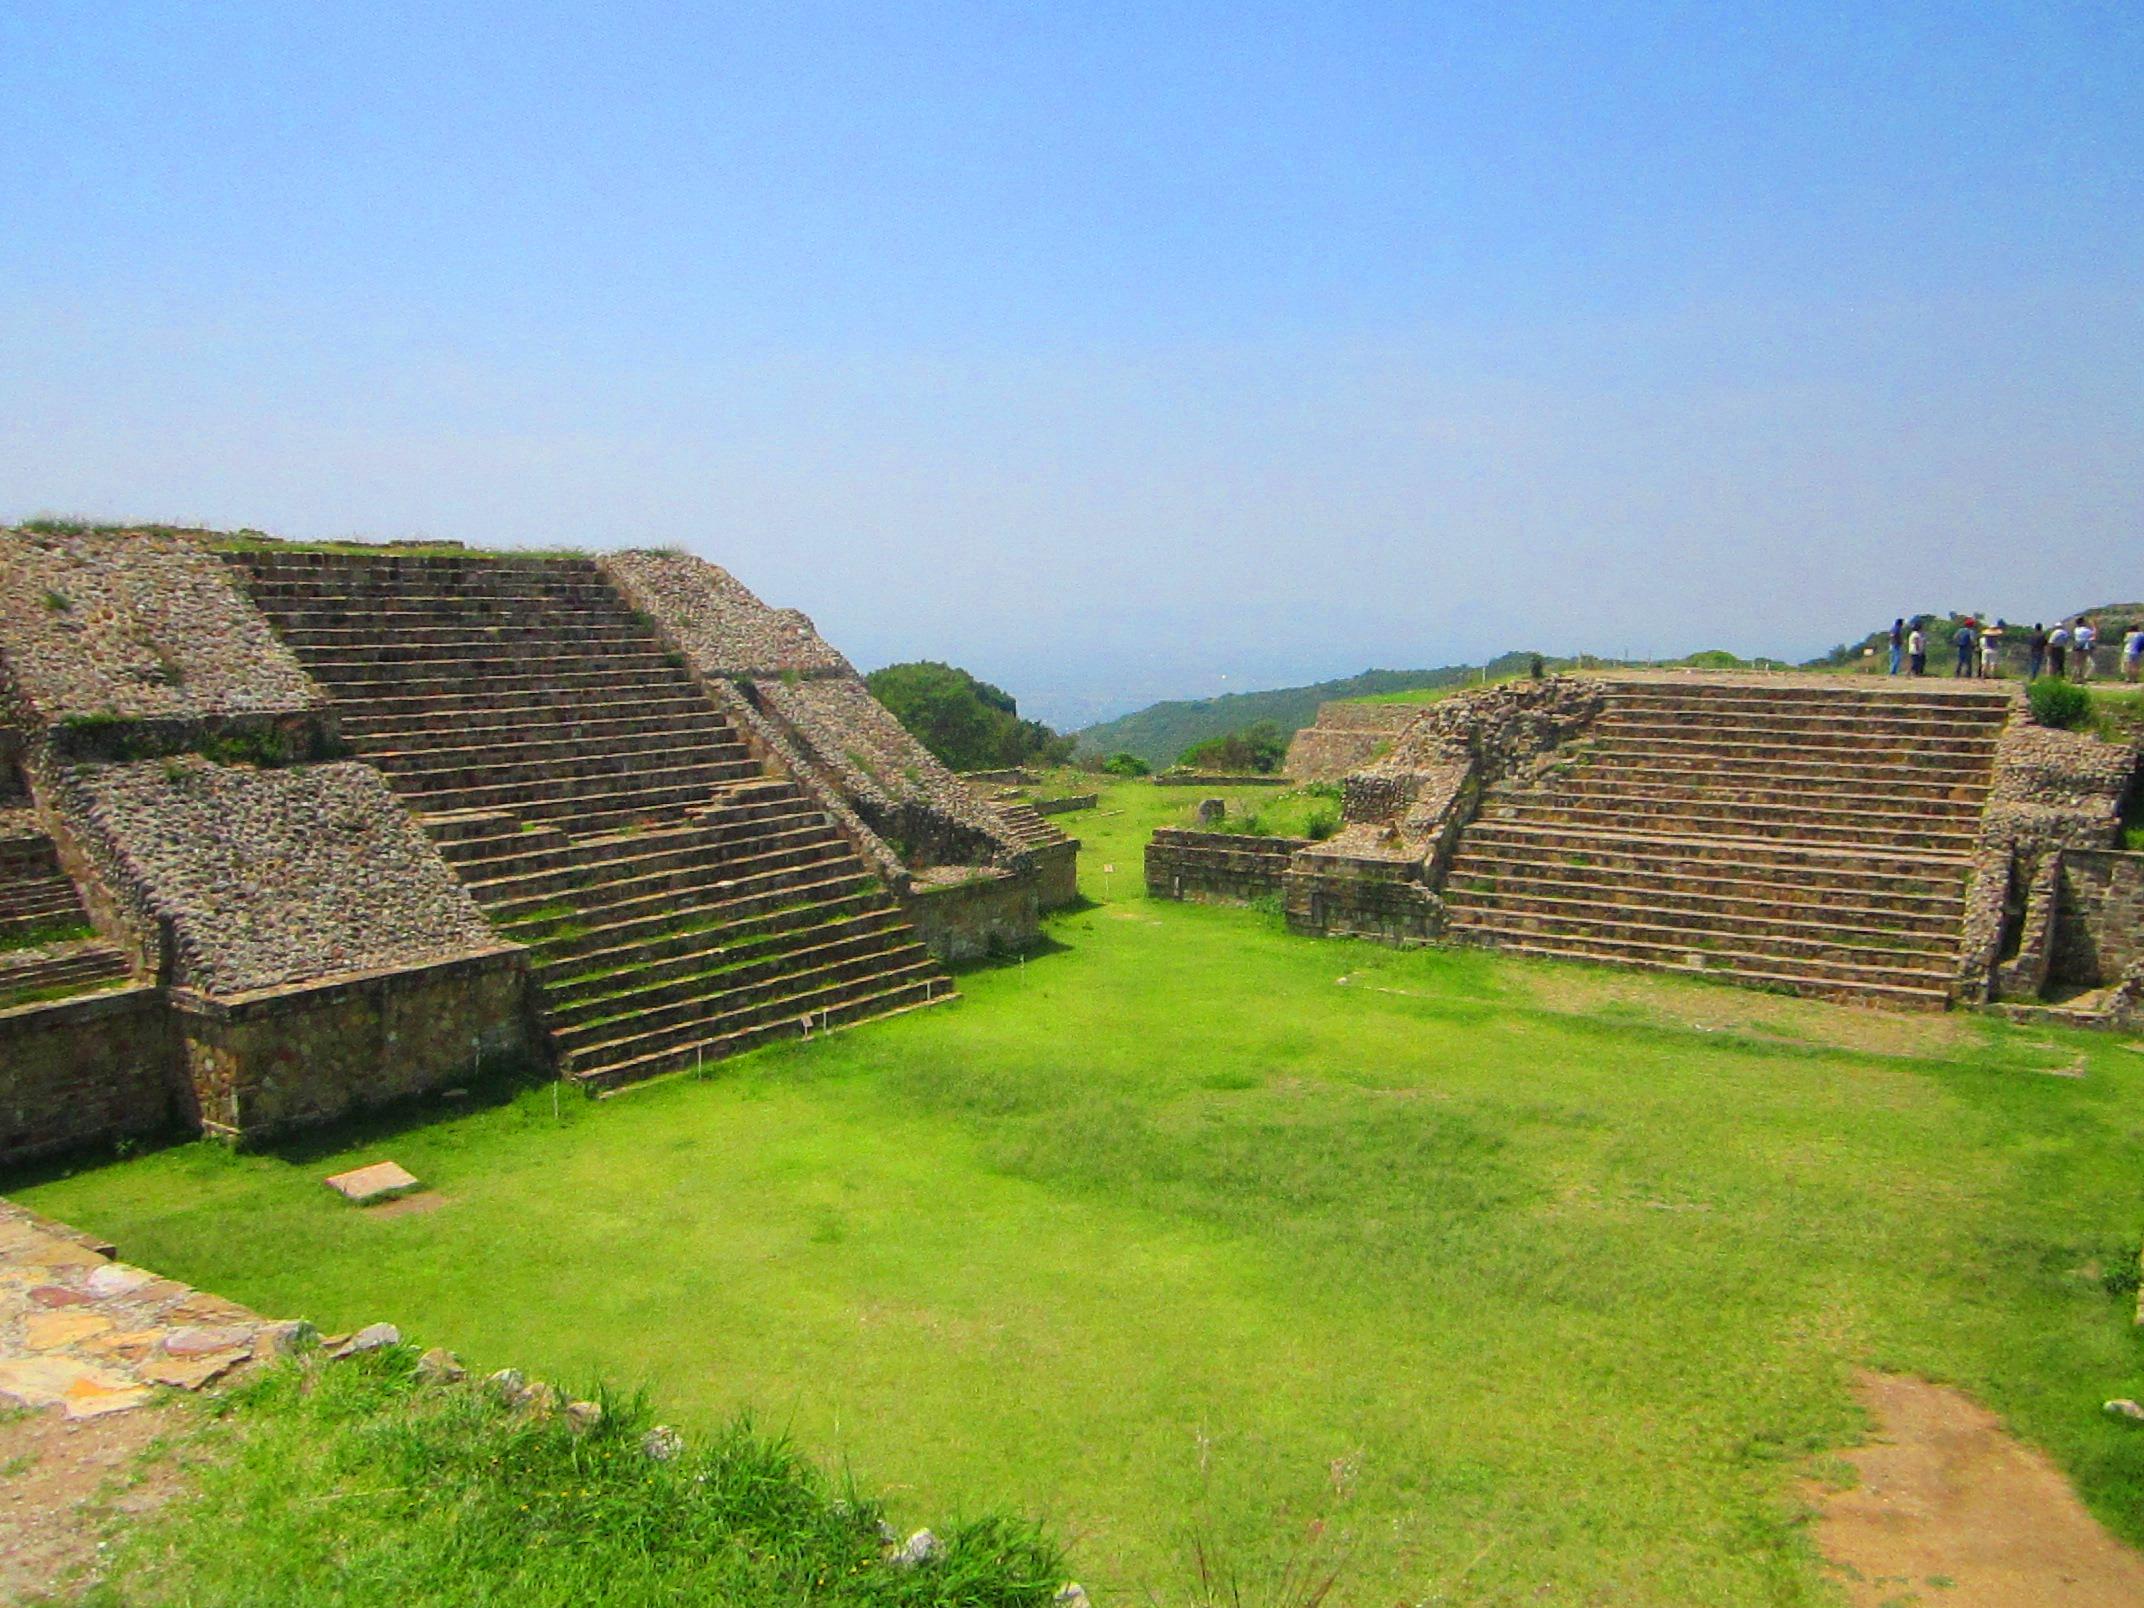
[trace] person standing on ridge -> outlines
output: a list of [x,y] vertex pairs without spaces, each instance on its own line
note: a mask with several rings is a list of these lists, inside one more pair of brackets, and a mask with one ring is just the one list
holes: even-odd
[[2097,643],[2096,628],[2088,617],[2079,617],[2072,632],[2072,644],[2076,661],[2077,681],[2088,682],[2092,679],[2094,668],[2094,653]]
[[1900,674],[1906,631],[1904,619],[1896,618],[1889,634],[1889,667],[1888,674],[1895,677]]
[[2125,681],[2135,683],[2144,678],[2144,623],[2140,623],[2127,634],[2123,653],[2122,672]]
[[1973,672],[1974,648],[1975,642],[1974,619],[1968,616],[1954,634],[1954,645],[1956,653],[1954,668],[1954,678],[1969,677]]
[[1981,633],[1979,673],[1983,679],[1995,679],[1999,673],[1999,657],[2005,634],[2002,624],[1998,621],[1984,628]]
[[2028,646],[2028,680],[2036,680],[2044,673],[2048,652],[2049,638],[2043,624],[2036,622]]
[[2059,621],[2056,626],[2048,635],[2048,659],[2049,675],[2058,680],[2066,678],[2070,634],[2067,626]]
[[1926,667],[1926,639],[1918,621],[1908,635],[1908,650],[1911,675],[1915,677],[1924,676]]

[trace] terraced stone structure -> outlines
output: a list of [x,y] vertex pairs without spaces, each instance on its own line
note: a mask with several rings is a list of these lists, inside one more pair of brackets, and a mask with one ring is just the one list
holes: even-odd
[[[950,999],[939,956],[1033,939],[1041,909],[1068,896],[1076,843],[975,798],[907,737],[801,615],[770,610],[713,565],[671,554],[558,557],[304,548],[192,532],[0,532],[0,667],[8,790],[0,799],[0,945],[0,1038],[0,1159],[177,1123],[252,1138],[532,1057],[597,1090],[712,1060],[775,1035],[813,1033]],[[856,786],[843,768],[867,751],[901,780],[893,790]],[[70,1045],[96,1049],[90,1086]]]
[[[2131,964],[2137,942],[2106,929],[2138,907],[2123,891],[2143,880],[2116,850],[2120,802],[2137,775],[2136,749],[2027,726],[2015,683],[1632,673],[1553,677],[1460,695],[1422,710],[1376,762],[1347,777],[1344,829],[1331,840],[1296,849],[1278,880],[1295,930],[1415,942],[1444,938],[1904,1007],[1931,1007],[2038,989],[2093,965]],[[2112,1007],[2126,1009],[2120,978],[2100,978]],[[1344,721],[1314,755],[1357,736]],[[1182,861],[1188,844],[1172,840],[1163,858]],[[2144,1003],[2144,966],[2130,991]]]

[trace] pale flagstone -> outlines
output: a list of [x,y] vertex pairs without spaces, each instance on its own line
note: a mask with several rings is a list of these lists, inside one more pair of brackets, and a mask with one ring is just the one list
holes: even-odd
[[24,1325],[25,1344],[33,1351],[49,1351],[70,1346],[111,1330],[113,1325],[109,1318],[97,1312],[78,1309],[64,1309],[33,1314]]
[[154,1281],[154,1275],[144,1270],[123,1264],[108,1263],[92,1271],[83,1287],[99,1299],[129,1294]]
[[393,1161],[382,1161],[326,1178],[327,1185],[355,1204],[364,1204],[419,1187],[419,1179]]
[[235,1327],[215,1328],[191,1327],[173,1330],[164,1339],[164,1349],[174,1356],[197,1356],[250,1346],[254,1330],[253,1326]]
[[95,1268],[109,1265],[107,1259],[95,1251],[71,1241],[52,1237],[47,1237],[33,1247],[25,1259],[31,1265],[49,1269],[68,1268]]
[[150,1363],[140,1370],[140,1377],[147,1382],[191,1390],[200,1388],[252,1356],[250,1349],[225,1351],[189,1359],[174,1358]]

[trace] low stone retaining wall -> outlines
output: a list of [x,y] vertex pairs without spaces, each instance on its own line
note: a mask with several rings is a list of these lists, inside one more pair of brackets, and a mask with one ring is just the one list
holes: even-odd
[[1031,806],[1037,814],[1046,815],[1065,813],[1095,807],[1099,801],[1099,793],[1090,793],[1059,798],[1031,800]]
[[170,991],[186,1077],[203,1131],[233,1139],[258,1139],[434,1089],[531,1056],[538,1041],[527,1007],[526,954],[516,946],[427,967],[362,975],[326,982],[215,999],[180,988]]
[[2050,981],[2097,987],[2119,981],[2130,969],[2144,962],[2144,853],[2070,848],[2061,851],[2057,883],[2053,946],[2050,961]]
[[1151,778],[1158,786],[1193,786],[1213,788],[1260,787],[1287,787],[1293,785],[1293,778],[1283,774],[1229,774],[1181,771],[1164,771]]
[[1037,869],[1039,906],[1044,911],[1053,910],[1074,902],[1079,898],[1077,860],[1081,845],[1078,839],[1067,839],[1062,842],[1039,846],[1031,851]]
[[986,869],[962,881],[949,883],[913,882],[902,903],[920,939],[940,961],[965,961],[1032,946],[1038,936],[1041,895],[1039,878]]
[[1413,861],[1319,854],[1305,857],[1284,880],[1285,911],[1289,930],[1305,935],[1361,937],[1398,945],[1425,943],[1439,937],[1444,929],[1442,900],[1418,880],[1418,867]]
[[0,1164],[98,1144],[167,1132],[177,1121],[171,1016],[157,989],[145,985],[0,1012]]
[[1292,855],[1310,844],[1308,839],[1248,836],[1164,828],[1157,830],[1145,851],[1146,888],[1151,897],[1196,901],[1246,904],[1260,898],[1279,896]]

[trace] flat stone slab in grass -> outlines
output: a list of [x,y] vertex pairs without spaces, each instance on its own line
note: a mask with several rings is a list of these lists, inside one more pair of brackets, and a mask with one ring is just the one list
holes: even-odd
[[418,1187],[420,1182],[401,1166],[391,1161],[384,1161],[329,1177],[326,1183],[353,1203],[361,1205],[393,1196]]

